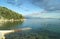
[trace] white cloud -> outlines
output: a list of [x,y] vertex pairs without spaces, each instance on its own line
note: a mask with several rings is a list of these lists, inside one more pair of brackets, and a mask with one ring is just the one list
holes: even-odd
[[53,11],[60,10],[60,0],[31,0],[33,1],[32,4],[44,9],[48,11]]

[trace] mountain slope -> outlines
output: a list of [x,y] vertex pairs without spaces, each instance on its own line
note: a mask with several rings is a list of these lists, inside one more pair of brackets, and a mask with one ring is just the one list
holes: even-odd
[[40,17],[40,13],[35,13],[31,14],[25,15],[25,18],[28,19],[39,19]]
[[27,19],[32,18],[60,18],[60,13],[32,13],[34,14],[30,14],[25,16]]
[[15,12],[5,7],[1,7],[0,5],[0,18],[9,19],[22,19],[24,17],[22,15]]

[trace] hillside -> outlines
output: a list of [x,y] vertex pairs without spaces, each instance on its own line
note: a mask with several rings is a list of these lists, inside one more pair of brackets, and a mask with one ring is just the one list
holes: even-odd
[[6,19],[22,19],[25,18],[21,15],[23,14],[19,14],[5,7],[1,7],[0,5],[0,19],[3,19],[1,18]]

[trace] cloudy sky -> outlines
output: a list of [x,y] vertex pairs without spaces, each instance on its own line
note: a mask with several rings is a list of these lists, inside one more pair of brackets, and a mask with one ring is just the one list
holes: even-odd
[[41,12],[43,10],[39,7],[34,5],[30,2],[27,0],[0,0],[0,6],[4,6],[10,9],[19,13],[26,14],[34,13]]
[[60,0],[0,0],[0,6],[4,6],[12,10],[25,15],[25,14],[38,13],[44,12],[45,13],[51,13],[49,12],[56,13],[60,13]]

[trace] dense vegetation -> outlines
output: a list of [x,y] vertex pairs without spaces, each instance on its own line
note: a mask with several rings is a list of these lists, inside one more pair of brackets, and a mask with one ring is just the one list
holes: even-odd
[[23,19],[24,17],[22,15],[15,12],[5,7],[1,7],[0,5],[0,18],[9,19]]

